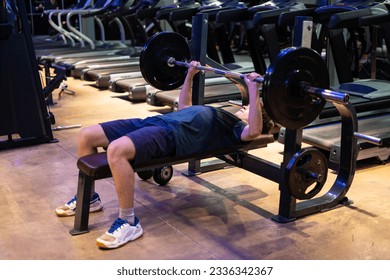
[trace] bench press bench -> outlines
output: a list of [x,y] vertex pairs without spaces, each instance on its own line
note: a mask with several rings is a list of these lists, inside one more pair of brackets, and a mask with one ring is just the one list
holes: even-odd
[[[75,216],[74,227],[70,232],[71,235],[76,235],[88,232],[89,212],[89,204],[92,187],[95,181],[98,180],[112,177],[111,171],[108,164],[106,152],[102,152],[85,156],[78,159],[77,164],[79,171],[77,193],[77,204]],[[133,169],[137,173],[167,166],[215,157],[222,159],[229,158],[229,164],[240,167],[239,154],[245,154],[250,150],[266,147],[270,143],[274,142],[275,138],[273,134],[262,134],[260,137],[248,143],[243,143],[232,147],[228,147],[205,153],[176,157],[164,157],[132,165]]]

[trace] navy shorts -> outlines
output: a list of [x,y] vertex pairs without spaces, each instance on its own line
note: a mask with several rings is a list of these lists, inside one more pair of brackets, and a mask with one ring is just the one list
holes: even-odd
[[140,119],[132,119],[118,120],[101,123],[100,124],[107,138],[111,142],[123,136],[128,136],[133,141],[136,151],[134,162],[135,163],[145,162],[151,159],[167,156],[173,156],[175,153],[175,138],[172,129],[159,119],[148,118],[147,121]]

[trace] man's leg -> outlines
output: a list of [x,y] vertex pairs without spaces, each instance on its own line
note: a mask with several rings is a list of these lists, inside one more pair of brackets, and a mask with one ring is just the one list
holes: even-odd
[[134,191],[135,173],[129,161],[130,160],[134,159],[136,151],[133,141],[129,137],[125,136],[112,142],[107,149],[107,157],[115,185],[120,209],[118,218],[107,232],[97,239],[97,246],[104,248],[116,248],[138,238],[142,235],[143,231],[138,219],[134,215]]
[[135,153],[135,147],[132,141],[129,137],[125,136],[116,140],[111,143],[107,150],[107,156],[109,165],[111,170],[115,185],[117,193],[120,208],[133,208],[134,204],[134,189],[135,173],[129,161],[134,159]]
[[[97,153],[97,147],[108,147],[109,142],[101,126],[99,125],[94,125],[89,127],[83,128],[79,131],[77,139],[78,157],[80,157],[91,154]],[[76,203],[77,198],[75,196],[63,205],[59,206],[55,210],[56,215],[62,217],[66,217],[75,215]],[[94,185],[92,185],[91,192],[90,208],[90,212],[97,212],[102,210],[103,206],[101,200],[99,196],[95,191]]]
[[95,125],[83,128],[79,131],[77,139],[77,152],[79,158],[86,155],[97,153],[97,148],[102,147],[106,148],[108,146],[109,142],[101,126],[99,125]]

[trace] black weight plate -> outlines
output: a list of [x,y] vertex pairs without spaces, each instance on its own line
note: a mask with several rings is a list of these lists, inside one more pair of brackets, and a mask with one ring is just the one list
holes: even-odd
[[148,39],[140,53],[140,70],[145,80],[152,86],[161,90],[172,90],[181,86],[184,82],[186,74],[187,68],[178,66],[169,66],[167,62],[170,57],[172,57],[177,61],[188,61],[190,58],[190,48],[185,38],[178,33],[170,32],[161,32],[154,35]]
[[264,108],[272,120],[289,129],[296,129],[301,128],[309,124],[316,119],[323,109],[326,102],[323,98],[316,98],[307,93],[300,91],[299,83],[305,82],[310,86],[325,89],[329,89],[329,75],[327,67],[320,55],[312,49],[292,47],[282,50],[268,68],[264,76],[263,93]]
[[314,148],[305,148],[294,154],[290,160],[284,172],[284,180],[292,195],[294,197],[301,200],[310,199],[320,192],[326,181],[328,171],[327,160],[323,153]]

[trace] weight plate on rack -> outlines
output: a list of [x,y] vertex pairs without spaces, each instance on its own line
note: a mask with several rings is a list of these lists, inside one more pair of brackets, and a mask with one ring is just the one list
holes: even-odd
[[291,195],[297,199],[304,200],[312,198],[320,192],[326,181],[328,172],[327,160],[324,154],[315,148],[305,148],[294,154],[290,160],[284,172],[284,180],[291,193]]

